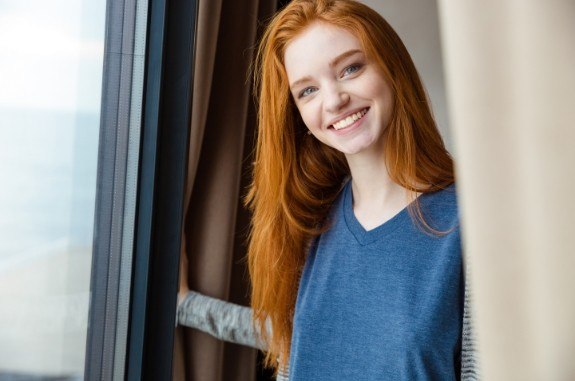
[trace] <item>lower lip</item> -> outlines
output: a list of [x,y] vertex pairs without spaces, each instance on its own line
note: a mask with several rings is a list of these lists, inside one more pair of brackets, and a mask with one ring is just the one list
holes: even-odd
[[333,127],[334,126],[330,127],[335,134],[341,136],[349,134],[358,129],[364,120],[367,115],[369,111],[369,108],[368,111],[359,119],[349,126],[345,128],[338,130]]

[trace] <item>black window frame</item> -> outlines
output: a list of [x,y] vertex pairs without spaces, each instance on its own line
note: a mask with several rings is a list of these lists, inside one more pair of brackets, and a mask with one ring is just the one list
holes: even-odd
[[[177,302],[178,277],[190,129],[198,0],[119,0],[107,2],[102,104],[94,233],[90,307],[84,378],[88,380],[172,380],[172,364]],[[130,182],[129,164],[134,162],[133,151],[128,151],[136,138],[137,191],[130,201],[127,195]],[[143,69],[143,88],[132,87],[133,71]],[[145,41],[140,40],[145,33],[138,34],[138,16],[140,22],[146,24]],[[125,214],[124,203],[133,202],[133,213]],[[129,100],[142,98],[141,108],[131,105]],[[126,227],[133,223],[133,235],[123,236]],[[135,47],[145,45],[145,53],[134,53]],[[139,121],[134,131],[130,119]],[[126,255],[125,245],[127,241],[129,245]]]
[[128,358],[126,380],[172,380],[172,364],[177,302],[178,277],[186,180],[190,129],[198,0],[150,0],[147,37],[146,70],[142,127],[141,159],[138,190],[137,216],[134,253],[134,267],[128,348]]

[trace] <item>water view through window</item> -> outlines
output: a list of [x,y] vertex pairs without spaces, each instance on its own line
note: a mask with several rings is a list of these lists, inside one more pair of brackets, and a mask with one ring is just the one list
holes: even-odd
[[0,0],[0,175],[2,179],[0,190],[0,380],[25,379],[83,379],[88,316],[99,127],[106,0],[68,0],[40,1]]

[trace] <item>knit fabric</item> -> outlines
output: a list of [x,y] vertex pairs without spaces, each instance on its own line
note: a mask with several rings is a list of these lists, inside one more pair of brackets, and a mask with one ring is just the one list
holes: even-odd
[[[266,347],[257,328],[253,323],[252,310],[248,307],[244,307],[206,296],[190,291],[180,303],[178,309],[178,324],[198,329],[207,333],[219,339],[256,348],[265,351]],[[473,332],[473,324],[471,310],[471,295],[468,283],[468,276],[464,276],[464,293],[461,335],[461,347],[460,376],[462,381],[474,381],[480,379],[479,368],[479,363],[475,349],[475,338]],[[277,381],[289,381],[290,365],[279,371]],[[469,273],[469,266],[464,263],[465,274]],[[271,325],[268,321],[267,329],[271,334]]]
[[[179,325],[197,329],[221,340],[237,344],[249,346],[264,351],[268,350],[265,344],[260,338],[260,333],[252,321],[252,308],[242,306],[203,295],[194,291],[189,291],[178,306],[177,317]],[[467,280],[465,286],[464,311],[463,316],[461,366],[461,381],[481,381],[479,370],[479,361],[476,348],[471,307],[471,296]],[[278,381],[289,381],[289,366],[280,370],[276,379]]]
[[375,228],[366,230],[355,217],[351,182],[347,182],[328,219],[329,229],[317,238],[309,250],[300,281],[294,316],[290,355],[290,381],[323,380],[420,380],[457,381],[460,372],[464,282],[455,187],[421,195],[416,201],[428,223],[443,234],[436,234],[426,231],[412,219],[406,207]]

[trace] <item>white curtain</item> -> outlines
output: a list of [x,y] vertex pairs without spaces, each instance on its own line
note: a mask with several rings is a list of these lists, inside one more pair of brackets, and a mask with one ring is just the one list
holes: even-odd
[[466,258],[470,263],[476,325],[483,380],[506,380],[575,380],[575,188],[575,0],[485,0],[481,1],[439,0],[440,21],[447,82],[449,109],[453,131],[462,214],[462,225]]

